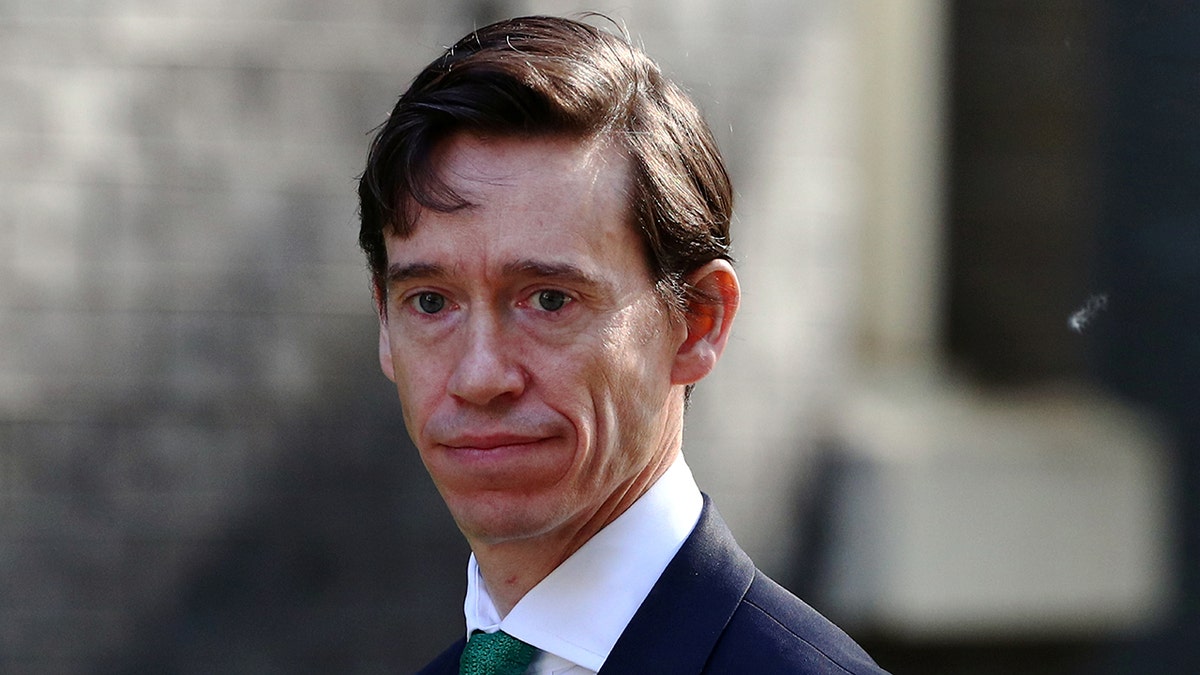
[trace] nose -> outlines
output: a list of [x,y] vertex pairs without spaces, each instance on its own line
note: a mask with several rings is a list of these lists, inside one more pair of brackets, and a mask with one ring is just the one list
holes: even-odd
[[486,406],[504,398],[518,398],[525,388],[527,376],[523,369],[509,356],[513,348],[495,318],[480,317],[469,324],[465,347],[448,383],[448,393],[457,399],[476,406]]

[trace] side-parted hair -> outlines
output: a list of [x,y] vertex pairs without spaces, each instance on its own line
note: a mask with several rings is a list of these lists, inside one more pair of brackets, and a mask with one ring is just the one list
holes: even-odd
[[384,235],[409,236],[422,209],[448,213],[468,205],[442,178],[433,158],[440,143],[460,132],[513,137],[564,136],[614,141],[629,158],[631,173],[630,215],[644,242],[649,267],[660,293],[674,312],[696,299],[684,281],[689,274],[713,259],[730,259],[729,225],[732,213],[732,188],[714,139],[695,104],[642,52],[626,40],[591,25],[569,19],[537,16],[501,21],[472,32],[431,63],[414,79],[374,138],[359,186],[361,224],[359,243],[367,257],[379,311],[386,314],[387,260]]

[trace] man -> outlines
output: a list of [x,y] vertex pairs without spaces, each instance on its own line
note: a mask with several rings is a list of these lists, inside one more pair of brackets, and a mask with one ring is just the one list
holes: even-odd
[[[589,25],[563,19],[534,17],[501,22],[472,32],[419,74],[376,136],[360,186],[363,248],[369,260],[381,322],[380,358],[383,371],[397,386],[406,425],[435,484],[472,549],[465,608],[468,633],[422,672],[651,673],[882,672],[849,637],[755,569],[696,486],[681,455],[683,419],[689,388],[711,371],[724,349],[739,300],[739,286],[728,255],[732,192],[721,158],[696,108],[644,55],[623,40]],[[512,670],[482,663],[499,651]]]

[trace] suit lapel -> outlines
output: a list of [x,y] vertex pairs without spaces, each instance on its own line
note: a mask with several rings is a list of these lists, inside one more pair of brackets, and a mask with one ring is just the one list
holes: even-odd
[[699,522],[653,588],[617,642],[600,673],[653,672],[660,675],[681,675],[701,672],[716,643],[753,580],[755,569],[749,557],[739,548],[706,494]]

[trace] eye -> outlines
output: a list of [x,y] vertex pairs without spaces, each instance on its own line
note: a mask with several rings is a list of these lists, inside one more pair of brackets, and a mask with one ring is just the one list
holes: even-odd
[[446,299],[443,295],[433,292],[423,292],[413,297],[411,301],[418,312],[425,314],[435,314],[441,311],[446,306]]
[[534,305],[543,310],[549,312],[556,312],[560,310],[572,300],[566,293],[556,290],[543,290],[535,293],[532,299]]

